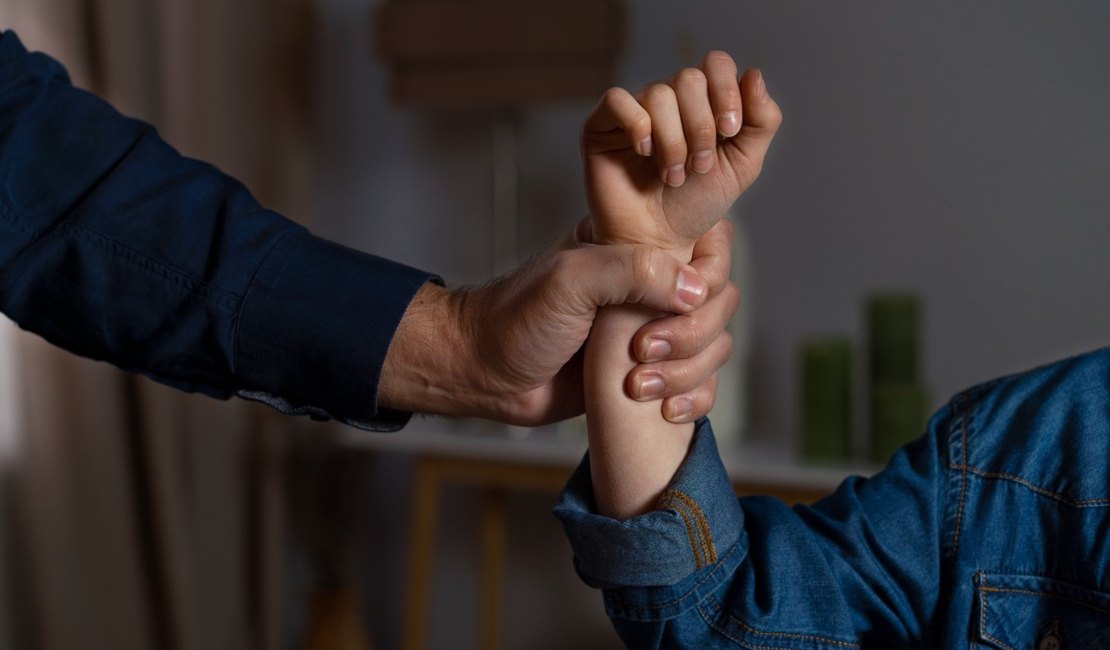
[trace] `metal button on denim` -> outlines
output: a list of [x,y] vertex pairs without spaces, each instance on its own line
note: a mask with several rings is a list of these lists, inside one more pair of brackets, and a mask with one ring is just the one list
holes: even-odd
[[1057,619],[1052,621],[1051,629],[1045,632],[1038,643],[1037,650],[1063,650],[1064,645],[1062,637],[1059,630],[1059,623]]

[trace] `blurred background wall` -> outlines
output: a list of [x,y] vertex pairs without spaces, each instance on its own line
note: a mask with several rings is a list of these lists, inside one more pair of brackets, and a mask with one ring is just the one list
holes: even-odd
[[[1110,9],[1100,3],[947,2],[927,7],[856,1],[834,3],[631,0],[619,83],[637,86],[699,60],[708,48],[726,49],[743,65],[759,66],[786,117],[760,182],[739,203],[756,257],[755,433],[775,437],[792,435],[793,347],[803,333],[860,330],[861,296],[874,289],[907,288],[921,292],[926,304],[926,367],[937,404],[970,383],[1103,344],[1110,322],[1106,293],[1110,260],[1102,250],[1110,231],[1102,162],[1110,141],[1103,117],[1110,102],[1110,48],[1100,36],[1110,23]],[[485,279],[489,254],[486,230],[473,222],[489,212],[489,134],[482,117],[421,115],[389,106],[382,66],[366,61],[362,0],[320,0],[319,102],[318,227],[329,235],[438,271],[457,283]],[[536,250],[584,214],[575,137],[586,103],[528,111],[523,125],[520,172],[524,249]]]
[[[753,248],[755,327],[752,353],[750,438],[790,447],[797,427],[795,351],[801,337],[837,331],[862,339],[862,298],[874,290],[906,289],[924,299],[924,364],[933,407],[974,383],[1107,344],[1110,330],[1110,196],[1105,179],[1110,107],[1110,6],[1095,1],[1064,3],[992,1],[928,3],[671,0],[631,0],[618,83],[635,87],[699,60],[712,47],[730,51],[741,66],[759,66],[786,117],[760,181],[737,206]],[[320,0],[318,14],[317,228],[331,237],[441,273],[454,283],[480,282],[488,275],[491,144],[486,116],[412,112],[389,104],[385,70],[366,54],[362,0]],[[576,136],[588,103],[528,109],[520,126],[521,248],[532,252],[571,226],[583,213]],[[569,583],[565,550],[544,561],[546,538],[560,534],[553,522],[528,517],[546,504],[541,497],[522,497],[513,513],[515,543],[537,551],[513,559],[512,616],[540,624],[553,606],[559,619],[599,630],[598,596]],[[443,534],[464,546],[439,556],[446,584],[473,589],[472,497],[453,500]],[[368,617],[385,639],[396,639],[398,605],[377,580],[401,588],[404,570],[383,568],[373,574]],[[434,613],[436,648],[474,638],[473,607],[444,595]],[[568,648],[571,624],[522,632],[520,625],[509,647]],[[371,490],[367,518],[405,516],[394,490]],[[376,485],[404,488],[408,475],[401,465],[379,459]],[[372,548],[402,550],[404,537],[380,528],[370,533]]]
[[[626,45],[619,65],[619,84],[634,86],[698,61],[708,48],[726,49],[744,66],[759,66],[787,118],[759,183],[740,201],[739,212],[753,248],[755,324],[750,383],[752,410],[750,438],[789,448],[795,431],[795,348],[804,335],[832,331],[860,335],[862,296],[876,289],[909,289],[923,296],[925,308],[924,365],[935,405],[972,383],[1103,345],[1110,330],[1110,204],[1104,162],[1110,147],[1110,41],[1110,6],[1098,2],[1042,3],[1034,0],[930,3],[667,0],[628,0]],[[387,100],[385,67],[372,53],[366,19],[379,0],[314,0],[310,51],[288,53],[294,61],[309,62],[313,126],[308,154],[293,162],[312,189],[303,209],[321,235],[439,273],[455,284],[480,282],[490,275],[491,144],[489,115],[478,112],[451,114],[399,108]],[[577,583],[547,496],[519,495],[510,500],[508,648],[618,647],[600,611],[600,597]],[[399,646],[411,462],[405,455],[356,455],[350,469],[360,490],[346,492],[353,518],[363,522],[346,577],[362,586],[364,620],[375,648]],[[531,108],[523,113],[519,131],[520,237],[522,254],[536,251],[583,216],[576,134],[588,102]],[[430,646],[440,648],[476,648],[474,534],[478,495],[462,488],[447,497],[439,556]],[[313,580],[302,550],[290,552],[285,644],[297,648],[306,626],[304,591]],[[165,110],[217,119],[203,94],[177,93]],[[218,69],[226,61],[197,45],[177,51],[202,69]],[[271,12],[253,3],[255,15],[240,6],[234,25],[249,37],[253,22],[265,24]],[[234,130],[217,132],[233,150]]]

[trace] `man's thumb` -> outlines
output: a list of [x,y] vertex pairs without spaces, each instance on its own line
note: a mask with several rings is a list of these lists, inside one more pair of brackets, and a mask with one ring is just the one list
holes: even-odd
[[588,245],[568,251],[567,267],[581,298],[593,303],[593,307],[633,303],[665,312],[686,313],[701,305],[708,296],[708,285],[705,278],[689,264],[684,264],[665,251],[646,245],[621,244],[600,246]]

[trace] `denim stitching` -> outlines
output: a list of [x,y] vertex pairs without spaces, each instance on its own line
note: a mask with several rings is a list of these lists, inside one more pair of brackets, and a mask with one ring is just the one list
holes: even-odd
[[961,469],[985,478],[1010,481],[1021,485],[1041,495],[1075,507],[1084,507],[1110,504],[1110,498],[1102,498],[1076,499],[1041,487],[1022,477],[1002,472],[990,472],[977,467],[971,466],[950,465],[949,469]]
[[661,500],[660,505],[661,508],[666,507],[675,510],[682,519],[686,528],[694,557],[696,569],[701,569],[706,566],[697,537],[693,525],[690,520],[690,515],[682,507]]
[[[713,542],[711,530],[704,513],[697,502],[687,494],[679,490],[671,489],[664,492],[661,503],[671,504],[676,499],[687,506],[695,520],[701,537],[700,542],[706,565],[717,561],[717,553]],[[691,535],[691,542],[695,541]]]
[[693,510],[702,535],[703,551],[707,557],[707,564],[715,562],[717,558],[717,554],[713,540],[713,535],[706,516],[699,503],[684,492],[678,491],[677,496],[689,505]]
[[1089,609],[1107,614],[1110,614],[1110,609],[1096,605],[1074,598],[1065,595],[1042,591],[1037,591],[1025,589],[996,587],[985,587],[981,586],[980,591],[995,593],[1010,593],[1047,598],[1053,598],[1062,600],[1082,606]]
[[723,561],[738,549],[741,545],[738,541],[727,551],[714,568],[688,590],[682,594],[671,600],[657,605],[643,606],[628,604],[618,596],[610,596],[610,601],[621,608],[634,611],[651,611],[660,610],[669,607],[678,603],[685,599],[699,588],[719,571],[723,565]]
[[[829,644],[845,648],[860,648],[859,644],[815,635],[784,632],[767,632],[759,630],[724,609],[716,599],[711,596],[707,599],[712,601],[715,607],[726,615],[733,622],[743,628],[749,633],[759,636],[798,640],[811,641]],[[736,639],[723,630],[719,631],[738,643],[743,643],[738,639]],[[763,648],[766,646],[752,646],[756,648]]]
[[697,611],[706,625],[714,631],[720,634],[737,646],[747,647],[751,650],[765,650],[765,646],[753,646],[735,638],[717,624],[714,616],[713,618],[703,605],[697,607]]
[[[980,620],[980,631],[983,637],[1001,646],[1006,650],[1015,650],[1012,646],[995,637],[986,630],[988,630],[987,615],[989,607],[985,595],[982,598],[983,605],[981,609]],[[986,580],[986,576],[980,572],[979,577],[979,589],[981,593],[990,589],[985,586]]]
[[968,480],[967,474],[968,456],[967,428],[969,413],[970,409],[962,404],[961,423],[961,429],[962,447],[961,452],[963,458],[961,480],[961,488],[957,514],[953,544],[953,558],[958,554],[958,549],[960,533],[962,526],[962,517],[965,505]]
[[1069,602],[1097,611],[1110,614],[1110,609],[1105,608],[1063,595],[1048,592],[1023,589],[999,587],[986,587],[986,575],[979,573],[979,590],[983,595],[981,600],[983,604],[981,615],[981,634],[985,639],[998,644],[1006,650],[1016,650],[987,631],[987,612],[989,606],[986,594],[991,593],[1011,593],[1032,596],[1042,598],[1055,598]]

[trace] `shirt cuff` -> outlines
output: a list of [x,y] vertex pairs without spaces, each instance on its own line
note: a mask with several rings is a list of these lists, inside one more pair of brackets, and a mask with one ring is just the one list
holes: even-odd
[[744,555],[747,548],[742,548],[743,514],[718,452],[711,425],[704,419],[697,423],[690,451],[660,499],[655,511],[622,521],[597,514],[591,482],[588,453],[570,479],[555,508],[573,549],[577,572],[591,586],[608,589],[635,587],[686,585],[694,574],[704,574],[704,580],[694,581],[698,592],[715,587],[730,571],[720,569],[723,562],[734,566]]
[[402,428],[412,414],[377,407],[377,394],[381,372],[393,335],[415,293],[429,280],[440,282],[436,276],[318,238],[302,230],[285,237],[264,260],[244,297],[237,326],[235,372],[244,389],[237,393],[242,397],[266,403],[285,413],[309,415],[318,419],[334,418],[366,430],[391,431]]

